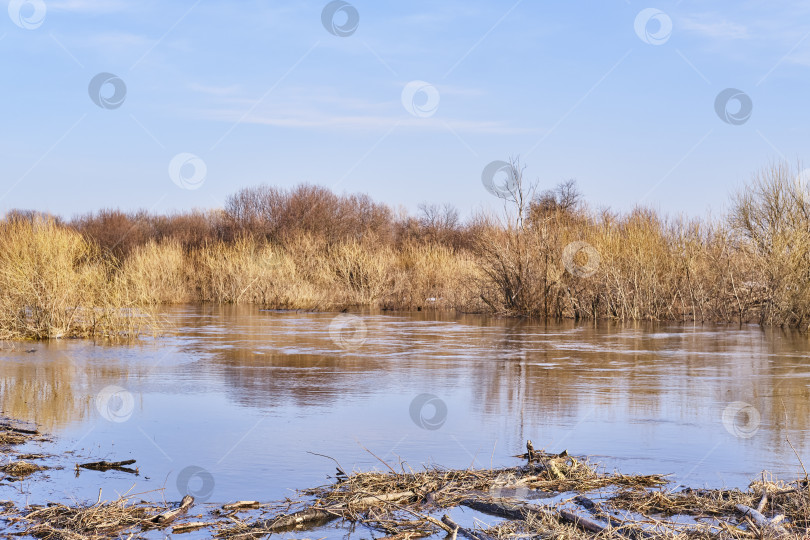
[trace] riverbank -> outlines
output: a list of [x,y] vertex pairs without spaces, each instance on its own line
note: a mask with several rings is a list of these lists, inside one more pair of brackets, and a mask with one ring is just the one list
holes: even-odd
[[[149,536],[151,531],[176,534],[189,533],[195,538],[262,538],[278,533],[337,538],[348,528],[361,527],[377,537],[402,539],[459,535],[474,540],[529,537],[580,538],[800,538],[810,534],[810,494],[808,477],[787,484],[764,473],[744,490],[696,489],[670,484],[664,475],[632,475],[605,471],[587,458],[536,450],[530,440],[523,454],[515,456],[516,466],[499,468],[451,470],[435,467],[415,471],[405,466],[380,461],[380,471],[347,472],[338,464],[328,485],[302,490],[282,501],[195,502],[192,489],[179,501],[162,501],[162,489],[152,493],[126,494],[107,501],[102,484],[96,501],[19,502],[24,499],[24,482],[47,482],[47,469],[52,465],[46,454],[27,454],[17,450],[26,443],[48,439],[35,428],[5,419],[0,422],[0,452],[5,463],[0,484],[1,500],[13,495],[14,501],[0,501],[1,538],[98,539]],[[97,462],[78,466],[92,470],[127,469],[132,463]]]
[[623,214],[588,208],[570,183],[540,193],[522,180],[520,164],[513,163],[511,190],[503,193],[503,215],[479,213],[463,223],[452,208],[424,205],[419,216],[410,216],[361,195],[339,195],[311,185],[284,191],[266,186],[245,189],[230,197],[224,209],[167,215],[107,210],[66,221],[34,212],[10,212],[0,223],[0,339],[20,338],[91,337],[121,338],[160,331],[153,307],[160,304],[199,303],[255,304],[266,308],[335,311],[353,309],[418,310],[429,309],[551,319],[747,323],[807,329],[810,319],[810,195],[795,180],[797,172],[783,164],[765,169],[734,197],[730,214],[722,219],[669,218],[644,207]]

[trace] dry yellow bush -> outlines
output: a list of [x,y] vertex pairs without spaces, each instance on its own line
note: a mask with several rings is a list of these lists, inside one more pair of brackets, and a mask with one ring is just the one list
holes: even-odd
[[[319,221],[297,228],[282,220],[272,226],[273,234],[228,228],[228,220],[217,212],[168,219],[111,213],[98,223],[88,220],[89,239],[108,221],[118,224],[118,231],[136,226],[141,238],[116,251],[121,234],[108,234],[104,251],[70,227],[36,215],[12,214],[0,223],[0,339],[133,335],[153,326],[153,305],[188,302],[249,303],[277,309],[335,310],[350,307],[375,307],[385,309],[448,309],[551,318],[747,322],[808,328],[810,324],[810,195],[798,169],[780,163],[762,170],[735,197],[727,220],[666,219],[652,209],[638,208],[624,215],[590,212],[580,201],[572,182],[535,197],[516,169],[513,205],[502,217],[478,216],[462,230],[442,225],[435,210],[423,220],[428,226],[401,217],[402,229],[395,242],[382,208],[366,199],[345,199],[344,210],[322,190],[303,190],[287,222],[305,210],[310,199],[332,204],[323,216],[340,221],[340,212],[353,208],[352,226],[325,234],[331,224]],[[275,215],[270,207],[262,211],[265,221]],[[150,238],[151,230],[176,231]],[[268,190],[268,202],[284,195]]]
[[137,305],[112,282],[115,270],[96,248],[74,231],[59,226],[51,220],[36,217],[29,220],[17,219],[0,222],[0,336],[4,338],[53,338],[79,336],[102,336],[111,337],[132,336],[146,329],[154,330],[154,320],[149,313],[135,309]]

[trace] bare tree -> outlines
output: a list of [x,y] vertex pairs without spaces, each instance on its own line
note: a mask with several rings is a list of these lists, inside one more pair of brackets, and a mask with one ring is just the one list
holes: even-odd
[[536,195],[531,201],[529,211],[530,216],[534,217],[555,212],[560,212],[570,214],[574,213],[580,206],[582,199],[582,195],[578,188],[574,179],[569,179],[558,184],[555,188],[546,190]]

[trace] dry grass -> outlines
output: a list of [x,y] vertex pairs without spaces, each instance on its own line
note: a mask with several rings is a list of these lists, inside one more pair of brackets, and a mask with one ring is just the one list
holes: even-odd
[[[665,481],[659,476],[631,476],[598,473],[596,466],[566,454],[548,454],[536,452],[530,464],[513,468],[449,470],[436,467],[419,471],[358,472],[347,476],[340,470],[337,483],[301,492],[302,501],[286,501],[286,509],[270,518],[258,520],[251,526],[243,524],[221,531],[222,536],[278,532],[297,526],[306,527],[316,526],[334,518],[339,518],[375,529],[390,537],[407,538],[430,536],[442,531],[451,532],[437,516],[449,508],[473,505],[478,502],[493,504],[496,510],[522,501],[508,499],[516,493],[518,498],[530,492],[539,493],[587,492],[610,486],[631,486],[637,489],[659,485]],[[532,518],[535,533],[540,532],[540,524],[556,534],[575,528],[541,512]]]
[[[344,519],[343,527],[358,525],[399,540],[448,534],[451,538],[471,532],[455,530],[452,521],[441,517],[448,509],[461,507],[479,512],[479,517],[494,516],[500,521],[491,527],[479,519],[475,533],[480,539],[533,538],[575,539],[598,538],[670,538],[675,540],[730,538],[799,538],[810,533],[810,494],[806,478],[787,484],[764,474],[746,490],[700,490],[666,491],[663,476],[603,473],[586,459],[535,451],[529,442],[524,465],[510,468],[449,470],[435,467],[417,471],[393,469],[347,474],[339,467],[335,483],[300,492],[298,498],[263,504],[247,501],[192,511],[193,498],[180,505],[152,504],[128,494],[113,501],[101,501],[101,491],[95,503],[53,504],[20,510],[11,505],[0,506],[0,515],[22,535],[54,540],[103,539],[141,536],[155,529],[177,533],[203,529],[207,535],[231,539],[263,538],[275,534],[321,528],[334,519]],[[738,505],[758,509],[769,523],[762,524],[744,514]],[[18,461],[12,465],[19,474],[30,473],[36,467]]]
[[[650,209],[638,208],[623,216],[604,211],[596,214],[580,204],[569,204],[548,194],[541,198],[534,197],[528,209],[514,202],[502,218],[480,217],[474,253],[484,275],[479,284],[488,307],[498,313],[558,318],[708,322],[751,322],[808,329],[810,318],[810,191],[796,180],[801,168],[778,164],[764,169],[736,195],[728,218],[699,220],[667,219]],[[578,251],[572,260],[566,260],[566,246],[582,241],[591,247],[597,263],[589,267],[586,251]],[[529,197],[533,188],[521,183],[519,165],[515,164],[516,190]]]
[[[537,453],[530,464],[520,467],[486,470],[448,470],[436,468],[415,472],[361,472],[348,475],[339,474],[335,484],[301,492],[303,499],[282,501],[277,515],[221,529],[219,535],[228,538],[243,538],[292,530],[299,531],[321,526],[331,519],[340,518],[351,523],[369,527],[391,538],[415,538],[454,532],[438,518],[449,508],[466,507],[506,520],[482,531],[490,538],[516,538],[520,537],[574,539],[593,538],[670,538],[674,539],[753,538],[801,537],[807,534],[810,497],[805,481],[786,484],[770,478],[752,483],[748,490],[689,490],[673,493],[659,488],[665,482],[661,476],[640,476],[598,473],[596,467],[566,454],[556,455]],[[757,508],[758,504],[766,519],[775,522],[762,528],[741,512],[737,505]],[[588,529],[583,517],[603,528],[601,532]],[[533,504],[533,493],[540,497],[541,504]]]
[[117,338],[136,335],[147,329],[151,330],[154,321],[148,312],[139,309],[123,288],[115,286],[113,267],[96,248],[76,232],[58,225],[51,220],[36,218],[29,220],[17,219],[0,223],[0,339],[25,338],[31,339],[88,336]]
[[328,308],[330,302],[306,276],[306,257],[311,248],[303,241],[295,247],[300,248],[294,256],[292,250],[248,237],[242,237],[231,243],[218,242],[193,250],[186,260],[187,270],[195,301],[226,303],[255,303],[282,309],[319,309]]
[[0,446],[12,446],[21,444],[28,440],[27,436],[22,434],[4,430],[0,432]]
[[392,293],[386,296],[386,301],[383,305],[392,309],[414,309],[427,308],[482,312],[486,307],[480,299],[478,290],[474,283],[480,276],[480,271],[473,256],[469,251],[456,249],[446,245],[408,241],[397,252],[392,271],[395,285]]
[[8,475],[19,478],[24,478],[38,471],[44,470],[46,468],[26,461],[18,460],[20,461],[15,461],[3,466],[0,466],[0,470]]
[[22,519],[31,524],[24,532],[28,535],[47,540],[74,540],[119,538],[128,533],[132,534],[146,526],[150,517],[160,512],[164,508],[154,505],[149,505],[142,502],[135,503],[130,498],[122,497],[112,502],[100,501],[95,504],[72,506],[57,504],[33,510],[24,515]]
[[[453,207],[423,205],[420,219],[397,213],[361,195],[336,195],[322,188],[303,186],[287,191],[266,187],[247,189],[230,198],[225,210],[166,216],[105,210],[67,224],[19,211],[0,223],[0,339],[135,335],[151,326],[151,305],[187,302],[248,303],[279,309],[340,310],[353,307],[395,309],[439,309],[549,318],[598,319],[748,323],[810,328],[810,192],[796,180],[801,168],[778,163],[761,171],[734,198],[729,216],[717,219],[669,219],[642,207],[623,215],[588,209],[571,182],[539,194],[522,179],[520,163],[513,163],[516,184],[501,216],[479,215],[463,225]],[[589,247],[571,252],[574,245]]]
[[0,465],[0,480],[8,480],[13,481],[25,478],[36,472],[48,469],[48,467],[38,465],[25,460],[41,459],[45,456],[38,454],[20,454],[14,451],[13,447],[35,440],[48,440],[40,434],[38,430],[27,426],[20,425],[4,417],[0,417],[0,457],[7,463]]
[[192,299],[189,293],[187,269],[183,247],[179,241],[170,239],[162,242],[151,240],[147,243],[133,248],[118,278],[118,285],[129,294],[131,298],[140,304],[167,304],[187,302]]
[[[684,518],[693,518],[695,524],[689,527],[689,538],[731,538],[806,538],[810,531],[810,493],[804,480],[795,481],[790,484],[771,478],[766,481],[753,481],[747,490],[698,490],[688,489],[678,492],[635,490],[621,491],[609,499],[610,507],[629,511],[647,521],[658,520],[660,530],[665,524],[673,537],[687,537],[674,535],[679,532],[683,534]],[[739,505],[759,510],[769,523],[759,524],[742,512]],[[678,518],[680,526],[666,518]]]

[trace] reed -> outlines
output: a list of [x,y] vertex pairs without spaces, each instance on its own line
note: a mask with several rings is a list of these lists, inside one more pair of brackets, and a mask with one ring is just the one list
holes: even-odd
[[[515,162],[512,175],[524,197],[511,196],[512,205],[501,218],[486,216],[477,218],[482,225],[474,250],[485,275],[483,286],[488,307],[496,313],[598,319],[704,322],[750,322],[807,329],[810,322],[810,196],[805,185],[797,181],[801,168],[778,164],[763,169],[733,197],[731,214],[722,220],[666,219],[651,209],[637,208],[624,216],[607,212],[595,213],[578,204],[566,204],[561,194],[547,193],[533,199],[527,211],[519,203],[532,188],[521,183],[519,166]],[[566,249],[576,243],[587,246],[566,261]],[[589,267],[588,254],[594,255],[598,263]],[[529,215],[523,221],[515,215]]]
[[33,339],[86,336],[120,338],[132,336],[154,328],[154,320],[149,313],[136,309],[137,303],[131,300],[127,290],[119,286],[114,278],[116,270],[97,248],[76,232],[59,225],[51,219],[35,216],[29,219],[11,219],[0,223],[0,335],[4,338],[22,338]]

